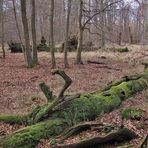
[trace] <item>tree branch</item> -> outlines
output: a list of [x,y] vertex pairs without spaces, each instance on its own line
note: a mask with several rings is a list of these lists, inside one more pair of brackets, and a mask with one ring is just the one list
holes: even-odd
[[53,75],[57,74],[61,76],[65,81],[65,84],[62,89],[58,96],[59,97],[56,97],[51,103],[47,103],[49,104],[45,107],[44,111],[39,111],[34,120],[34,124],[35,123],[39,122],[42,118],[44,118],[50,114],[56,106],[64,100],[64,93],[69,86],[70,86],[72,82],[71,78],[67,75],[65,73],[63,70],[55,69],[57,70],[53,70],[52,73]]
[[91,16],[83,25],[82,29],[84,29],[87,24],[97,15],[106,10],[106,9],[114,4],[121,2],[123,0],[121,0],[111,3],[105,7],[101,10],[98,10],[100,11],[96,13]]
[[53,70],[52,73],[53,75],[58,74],[59,75],[64,79],[65,83],[57,98],[63,98],[64,94],[64,93],[71,84],[72,82],[71,78],[67,75],[65,73],[63,70],[55,69],[57,70]]

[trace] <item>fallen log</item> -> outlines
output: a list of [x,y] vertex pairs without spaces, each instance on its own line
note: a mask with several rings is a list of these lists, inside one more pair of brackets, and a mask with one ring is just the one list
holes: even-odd
[[90,64],[105,64],[107,63],[96,61],[87,60],[87,63]]
[[[93,93],[87,94],[76,95],[76,97],[65,97],[63,92],[67,89],[71,82],[68,77],[68,81],[65,81],[65,84],[58,96],[52,102],[48,102],[44,105],[36,108],[28,115],[24,115],[23,117],[13,116],[0,116],[0,121],[9,123],[18,123],[22,124],[23,121],[27,126],[17,131],[3,139],[0,139],[0,144],[5,148],[15,148],[13,147],[22,148],[33,148],[41,139],[46,138],[50,136],[55,136],[61,134],[63,130],[67,128],[77,124],[84,121],[91,121],[95,119],[99,114],[110,112],[114,109],[118,108],[122,102],[138,92],[148,88],[148,69],[145,69],[144,74],[138,75],[134,80],[133,78],[123,81],[117,83],[119,84],[112,85],[106,89],[100,92],[97,91]],[[60,74],[64,75],[63,79],[66,75],[57,70],[54,74]]]
[[87,63],[90,64],[96,64],[100,65],[96,67],[98,68],[102,68],[114,70],[119,71],[121,71],[121,69],[110,67],[106,65],[107,64],[102,62],[96,61],[92,61],[88,60]]

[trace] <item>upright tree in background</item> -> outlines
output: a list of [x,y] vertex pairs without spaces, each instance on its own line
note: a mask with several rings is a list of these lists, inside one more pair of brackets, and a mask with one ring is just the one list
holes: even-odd
[[53,25],[54,21],[54,0],[51,0],[51,4],[50,8],[51,6],[50,11],[50,46],[51,56],[51,60],[52,64],[51,62],[52,65],[52,69],[56,67],[56,66],[55,53],[54,55],[55,50],[54,47],[55,49],[54,44],[54,36],[53,27],[54,23]]
[[26,60],[28,68],[31,68],[33,66],[32,63],[32,59],[30,45],[29,31],[27,18],[26,9],[26,0],[20,0],[21,6],[21,12],[22,20],[23,28],[24,38],[25,48]]
[[24,55],[24,59],[26,60],[25,53],[25,49],[24,48],[22,39],[20,30],[19,26],[19,22],[18,22],[16,9],[15,2],[15,0],[12,0],[13,7],[15,20],[17,30],[19,39],[21,44]]
[[[102,11],[104,9],[104,0],[100,0],[100,10],[103,12],[100,13],[100,23],[102,27],[106,26],[105,25],[105,11]],[[100,44],[100,48],[104,48],[105,46],[105,33],[103,28],[102,31],[101,29],[100,32],[100,39],[99,37]]]
[[76,60],[76,64],[82,64],[81,53],[82,48],[83,36],[83,31],[82,22],[82,18],[83,4],[83,0],[79,0],[79,4],[78,15],[78,40],[77,53]]
[[0,15],[1,29],[1,42],[3,54],[3,58],[5,58],[5,54],[4,41],[4,17],[3,4],[3,0],[0,0]]
[[36,15],[35,0],[31,0],[32,11],[31,16],[31,24],[32,34],[32,38],[33,48],[32,46],[33,52],[33,64],[34,66],[38,64],[37,48],[36,41],[36,23],[35,25],[36,20],[35,22]]
[[68,5],[67,12],[66,25],[65,34],[65,38],[64,51],[64,62],[65,68],[68,68],[69,67],[67,55],[67,45],[69,33],[69,26],[70,20],[71,6],[71,0],[68,0]]

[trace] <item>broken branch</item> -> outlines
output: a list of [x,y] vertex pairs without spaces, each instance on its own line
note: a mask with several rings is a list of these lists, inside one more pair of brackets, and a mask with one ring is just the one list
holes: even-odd
[[53,70],[52,73],[53,75],[57,74],[61,76],[65,81],[65,84],[60,92],[58,96],[58,98],[62,98],[64,95],[64,93],[71,84],[72,82],[71,78],[62,70],[56,69],[57,70]]
[[42,82],[39,84],[40,88],[46,97],[48,102],[52,102],[53,100],[52,90],[51,92],[49,87],[50,86],[48,86],[43,82]]

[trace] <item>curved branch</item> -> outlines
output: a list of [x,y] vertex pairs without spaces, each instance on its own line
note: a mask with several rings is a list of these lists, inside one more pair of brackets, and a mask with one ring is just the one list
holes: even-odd
[[53,75],[57,74],[61,76],[65,81],[65,84],[62,89],[57,98],[54,99],[53,102],[49,103],[48,104],[44,109],[39,111],[34,120],[34,123],[36,123],[40,121],[41,119],[46,117],[47,116],[53,111],[54,107],[55,107],[64,100],[64,93],[69,86],[70,86],[72,82],[71,78],[67,75],[65,73],[63,70],[55,69],[57,70],[53,70],[52,73]]
[[52,72],[53,75],[58,74],[59,75],[64,79],[65,83],[65,84],[60,92],[58,96],[58,98],[62,98],[64,95],[64,93],[71,84],[72,82],[71,78],[62,70],[58,69],[54,70]]

